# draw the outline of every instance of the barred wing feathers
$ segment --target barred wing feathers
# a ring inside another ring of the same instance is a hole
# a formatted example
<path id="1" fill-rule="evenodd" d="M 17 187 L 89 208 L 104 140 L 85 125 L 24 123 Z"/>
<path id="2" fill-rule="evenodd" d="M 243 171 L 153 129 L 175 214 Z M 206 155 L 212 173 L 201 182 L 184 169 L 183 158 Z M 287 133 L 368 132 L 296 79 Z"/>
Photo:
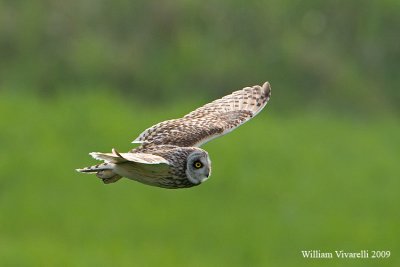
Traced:
<path id="1" fill-rule="evenodd" d="M 179 146 L 199 146 L 215 138 L 223 135 L 235 129 L 255 116 L 264 108 L 270 98 L 271 90 L 269 83 L 265 82 L 262 86 L 256 85 L 251 87 L 247 87 L 205 105 L 191 112 L 182 118 L 164 121 L 157 124 L 147 129 L 132 142 L 137 143 L 152 144 L 156 145 L 167 144 Z"/>

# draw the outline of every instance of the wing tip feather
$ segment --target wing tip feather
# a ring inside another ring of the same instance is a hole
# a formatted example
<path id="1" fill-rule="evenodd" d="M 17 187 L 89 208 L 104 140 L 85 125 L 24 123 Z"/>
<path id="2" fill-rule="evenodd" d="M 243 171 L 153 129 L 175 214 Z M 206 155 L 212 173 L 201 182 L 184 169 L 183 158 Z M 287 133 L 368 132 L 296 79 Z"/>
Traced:
<path id="1" fill-rule="evenodd" d="M 123 158 L 119 152 L 114 148 L 112 148 L 112 153 L 116 156 L 117 156 L 121 158 Z"/>
<path id="2" fill-rule="evenodd" d="M 269 82 L 267 80 L 262 86 L 262 88 L 263 92 L 267 99 L 268 102 L 269 97 L 270 99 L 271 93 L 271 86 Z"/>
<path id="3" fill-rule="evenodd" d="M 256 88 L 260 90 L 256 102 L 249 111 L 253 112 L 253 117 L 257 115 L 267 104 L 270 98 L 271 94 L 271 87 L 269 82 L 267 80 L 262 86 L 258 85 L 253 86 L 253 88 Z"/>
<path id="4" fill-rule="evenodd" d="M 102 154 L 99 152 L 90 152 L 89 155 L 95 159 L 98 160 L 104 160 L 98 156 L 100 155 L 98 154 Z"/>

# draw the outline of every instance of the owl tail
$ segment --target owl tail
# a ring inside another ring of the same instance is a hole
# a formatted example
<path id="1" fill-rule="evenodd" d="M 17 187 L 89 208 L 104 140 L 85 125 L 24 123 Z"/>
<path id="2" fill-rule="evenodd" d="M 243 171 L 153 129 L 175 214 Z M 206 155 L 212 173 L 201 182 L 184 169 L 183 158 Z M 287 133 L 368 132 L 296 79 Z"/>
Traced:
<path id="1" fill-rule="evenodd" d="M 85 167 L 81 169 L 75 169 L 79 172 L 91 174 L 96 174 L 97 177 L 103 180 L 103 182 L 107 184 L 109 183 L 113 183 L 117 181 L 121 178 L 123 178 L 119 175 L 114 173 L 113 170 L 115 164 L 111 163 L 103 163 L 101 164 L 100 164 L 88 167 Z"/>

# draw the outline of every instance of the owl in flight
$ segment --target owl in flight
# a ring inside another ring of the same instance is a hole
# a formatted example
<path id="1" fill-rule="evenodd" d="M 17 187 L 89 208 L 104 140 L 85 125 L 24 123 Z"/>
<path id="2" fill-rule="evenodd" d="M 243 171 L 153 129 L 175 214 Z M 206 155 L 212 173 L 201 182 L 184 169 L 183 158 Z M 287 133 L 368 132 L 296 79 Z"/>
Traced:
<path id="1" fill-rule="evenodd" d="M 211 163 L 208 153 L 199 147 L 210 140 L 228 133 L 254 117 L 264 108 L 271 96 L 270 84 L 266 82 L 261 86 L 246 87 L 222 98 L 207 104 L 195 110 L 181 118 L 163 121 L 147 129 L 136 138 L 132 143 L 139 143 L 139 146 L 126 153 L 120 153 L 113 149 L 111 153 L 93 152 L 89 154 L 94 158 L 104 163 L 76 170 L 79 172 L 94 174 L 106 184 L 115 182 L 124 177 L 149 185 L 171 189 L 184 188 L 196 186 L 207 180 L 211 174 Z"/>

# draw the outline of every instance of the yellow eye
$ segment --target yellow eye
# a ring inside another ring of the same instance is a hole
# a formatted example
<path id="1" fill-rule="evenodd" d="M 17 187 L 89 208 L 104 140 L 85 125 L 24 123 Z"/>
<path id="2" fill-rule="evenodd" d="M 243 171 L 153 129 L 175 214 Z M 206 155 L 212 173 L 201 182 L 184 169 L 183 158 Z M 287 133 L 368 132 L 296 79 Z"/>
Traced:
<path id="1" fill-rule="evenodd" d="M 202 167 L 204 165 L 200 162 L 198 161 L 194 163 L 194 167 L 198 169 Z"/>

